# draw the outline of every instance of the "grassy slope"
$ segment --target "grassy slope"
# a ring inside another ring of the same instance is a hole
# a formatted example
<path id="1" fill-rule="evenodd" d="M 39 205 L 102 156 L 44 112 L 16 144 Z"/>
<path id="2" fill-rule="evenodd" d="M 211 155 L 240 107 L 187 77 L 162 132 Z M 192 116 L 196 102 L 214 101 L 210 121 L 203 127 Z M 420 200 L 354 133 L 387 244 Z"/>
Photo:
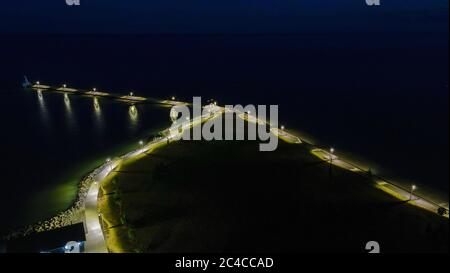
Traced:
<path id="1" fill-rule="evenodd" d="M 258 143 L 249 141 L 231 142 L 194 142 L 180 141 L 158 149 L 151 154 L 135 162 L 123 165 L 112 180 L 104 184 L 103 190 L 105 194 L 99 207 L 109 227 L 108 244 L 112 251 L 125 252 L 141 251 L 145 252 L 264 251 L 363 251 L 366 241 L 374 240 L 380 243 L 382 251 L 448 251 L 448 220 L 402 202 L 375 188 L 369 180 L 356 174 L 335 168 L 331 171 L 334 179 L 330 180 L 329 165 L 312 156 L 304 146 L 281 143 L 275 152 L 267 153 L 258 152 Z"/>

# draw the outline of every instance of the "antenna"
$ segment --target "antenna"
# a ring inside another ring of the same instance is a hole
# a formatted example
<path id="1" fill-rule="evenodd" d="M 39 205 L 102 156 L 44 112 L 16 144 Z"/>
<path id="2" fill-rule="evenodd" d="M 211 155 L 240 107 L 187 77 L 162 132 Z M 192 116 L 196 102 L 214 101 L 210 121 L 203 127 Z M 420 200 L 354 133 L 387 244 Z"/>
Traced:
<path id="1" fill-rule="evenodd" d="M 22 84 L 23 87 L 26 88 L 32 86 L 31 82 L 28 80 L 27 76 L 24 76 L 24 80 Z"/>

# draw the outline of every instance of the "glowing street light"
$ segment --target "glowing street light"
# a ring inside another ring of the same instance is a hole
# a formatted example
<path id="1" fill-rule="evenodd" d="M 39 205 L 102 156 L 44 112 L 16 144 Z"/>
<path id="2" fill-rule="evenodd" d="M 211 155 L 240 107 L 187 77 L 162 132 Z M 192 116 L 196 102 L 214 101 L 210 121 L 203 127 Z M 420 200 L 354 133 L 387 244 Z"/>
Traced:
<path id="1" fill-rule="evenodd" d="M 140 139 L 139 144 L 141 147 L 144 145 L 144 142 L 141 140 Z"/>
<path id="2" fill-rule="evenodd" d="M 93 88 L 93 90 L 95 93 L 97 89 L 95 88 Z"/>
<path id="3" fill-rule="evenodd" d="M 283 124 L 281 127 L 281 130 L 284 130 L 285 128 L 285 126 Z"/>
<path id="4" fill-rule="evenodd" d="M 63 84 L 63 88 L 66 88 L 68 86 L 65 84 Z"/>
<path id="5" fill-rule="evenodd" d="M 409 200 L 412 200 L 412 196 L 415 189 L 417 188 L 416 185 L 412 184 L 414 185 L 411 185 L 410 195 Z"/>
<path id="6" fill-rule="evenodd" d="M 132 92 L 128 93 L 131 95 L 129 96 L 133 96 L 134 93 Z"/>
<path id="7" fill-rule="evenodd" d="M 332 182 L 332 170 L 333 158 L 334 148 L 332 147 L 330 147 L 330 160 L 329 169 L 330 179 Z"/>
<path id="8" fill-rule="evenodd" d="M 111 163 L 111 158 L 107 158 L 106 160 L 108 173 L 107 176 L 113 169 L 113 167 Z"/>
<path id="9" fill-rule="evenodd" d="M 333 154 L 335 150 L 332 146 L 329 151 L 330 153 L 330 166 L 332 164 L 333 158 Z"/>
<path id="10" fill-rule="evenodd" d="M 35 83 L 38 85 L 40 85 L 40 82 L 38 81 Z"/>
<path id="11" fill-rule="evenodd" d="M 172 100 L 174 101 L 175 100 L 175 96 L 172 96 L 171 99 Z"/>

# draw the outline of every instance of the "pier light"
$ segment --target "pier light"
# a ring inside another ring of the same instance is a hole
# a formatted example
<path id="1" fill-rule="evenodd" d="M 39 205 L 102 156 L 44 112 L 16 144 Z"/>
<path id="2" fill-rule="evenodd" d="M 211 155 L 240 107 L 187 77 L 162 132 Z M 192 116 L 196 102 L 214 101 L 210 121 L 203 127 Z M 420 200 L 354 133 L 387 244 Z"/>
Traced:
<path id="1" fill-rule="evenodd" d="M 66 88 L 68 86 L 65 84 L 63 84 L 63 88 Z"/>
<path id="2" fill-rule="evenodd" d="M 285 126 L 283 124 L 281 127 L 281 130 L 284 130 L 285 128 Z"/>
<path id="3" fill-rule="evenodd" d="M 35 83 L 38 85 L 40 85 L 40 82 L 38 81 Z"/>
<path id="4" fill-rule="evenodd" d="M 141 145 L 142 147 L 144 143 L 141 139 L 139 142 L 140 147 Z"/>
<path id="5" fill-rule="evenodd" d="M 129 96 L 133 96 L 134 93 L 132 92 L 128 93 L 131 95 Z"/>
<path id="6" fill-rule="evenodd" d="M 332 146 L 330 149 L 330 153 L 334 153 L 335 150 Z"/>
<path id="7" fill-rule="evenodd" d="M 97 89 L 95 88 L 93 88 L 94 93 Z"/>
<path id="8" fill-rule="evenodd" d="M 416 190 L 417 189 L 416 185 L 412 184 L 411 187 L 409 200 L 412 200 L 412 196 L 415 189 Z"/>
<path id="9" fill-rule="evenodd" d="M 173 96 L 172 95 L 171 100 L 175 100 L 175 96 Z"/>
<path id="10" fill-rule="evenodd" d="M 111 160 L 111 158 L 107 158 L 106 161 L 107 162 L 109 163 Z"/>

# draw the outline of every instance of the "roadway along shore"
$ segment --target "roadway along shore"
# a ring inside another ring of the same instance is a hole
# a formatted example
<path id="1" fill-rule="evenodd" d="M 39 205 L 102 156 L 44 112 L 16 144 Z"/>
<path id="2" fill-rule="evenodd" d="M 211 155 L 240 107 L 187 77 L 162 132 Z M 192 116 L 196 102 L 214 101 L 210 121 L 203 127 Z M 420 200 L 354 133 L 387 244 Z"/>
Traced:
<path id="1" fill-rule="evenodd" d="M 219 107 L 210 107 L 208 112 L 203 115 L 200 119 L 194 119 L 181 123 L 181 130 L 168 130 L 169 134 L 166 136 L 155 140 L 151 142 L 139 149 L 126 154 L 116 159 L 109 160 L 99 168 L 96 170 L 100 170 L 94 175 L 94 181 L 91 185 L 85 201 L 85 218 L 84 222 L 86 235 L 85 252 L 90 253 L 103 253 L 108 252 L 107 245 L 105 239 L 102 222 L 102 215 L 98 213 L 97 207 L 99 194 L 99 189 L 102 183 L 112 171 L 124 161 L 133 159 L 145 153 L 145 154 L 149 153 L 152 149 L 161 144 L 180 139 L 184 131 L 207 120 L 214 119 L 220 117 L 223 112 L 223 108 Z"/>
<path id="2" fill-rule="evenodd" d="M 172 130 L 168 136 L 152 141 L 140 149 L 131 152 L 117 159 L 105 163 L 96 176 L 95 181 L 91 186 L 86 201 L 85 217 L 86 235 L 86 252 L 107 252 L 107 246 L 105 240 L 101 222 L 103 217 L 98 214 L 97 207 L 99 188 L 102 182 L 122 161 L 134 158 L 144 153 L 150 152 L 155 146 L 168 141 L 175 141 L 180 138 L 184 131 L 207 120 L 219 117 L 226 110 L 218 106 L 211 109 L 212 116 L 208 113 L 200 119 L 193 119 L 183 123 L 181 131 L 176 130 Z M 311 147 L 311 152 L 319 158 L 325 161 L 328 161 L 335 166 L 346 169 L 353 172 L 358 172 L 364 175 L 368 172 L 352 164 L 339 158 L 335 155 L 325 151 L 301 140 L 297 137 L 281 129 L 271 127 L 271 132 L 284 141 L 293 144 L 304 144 Z M 376 187 L 403 200 L 410 195 L 408 191 L 387 182 L 380 183 L 378 182 Z M 436 213 L 439 205 L 414 195 L 411 199 L 411 203 L 422 208 Z M 247 121 L 256 123 L 260 125 L 271 125 L 266 122 L 258 119 L 246 113 L 236 113 L 238 117 Z M 448 213 L 444 216 L 448 218 Z"/>

